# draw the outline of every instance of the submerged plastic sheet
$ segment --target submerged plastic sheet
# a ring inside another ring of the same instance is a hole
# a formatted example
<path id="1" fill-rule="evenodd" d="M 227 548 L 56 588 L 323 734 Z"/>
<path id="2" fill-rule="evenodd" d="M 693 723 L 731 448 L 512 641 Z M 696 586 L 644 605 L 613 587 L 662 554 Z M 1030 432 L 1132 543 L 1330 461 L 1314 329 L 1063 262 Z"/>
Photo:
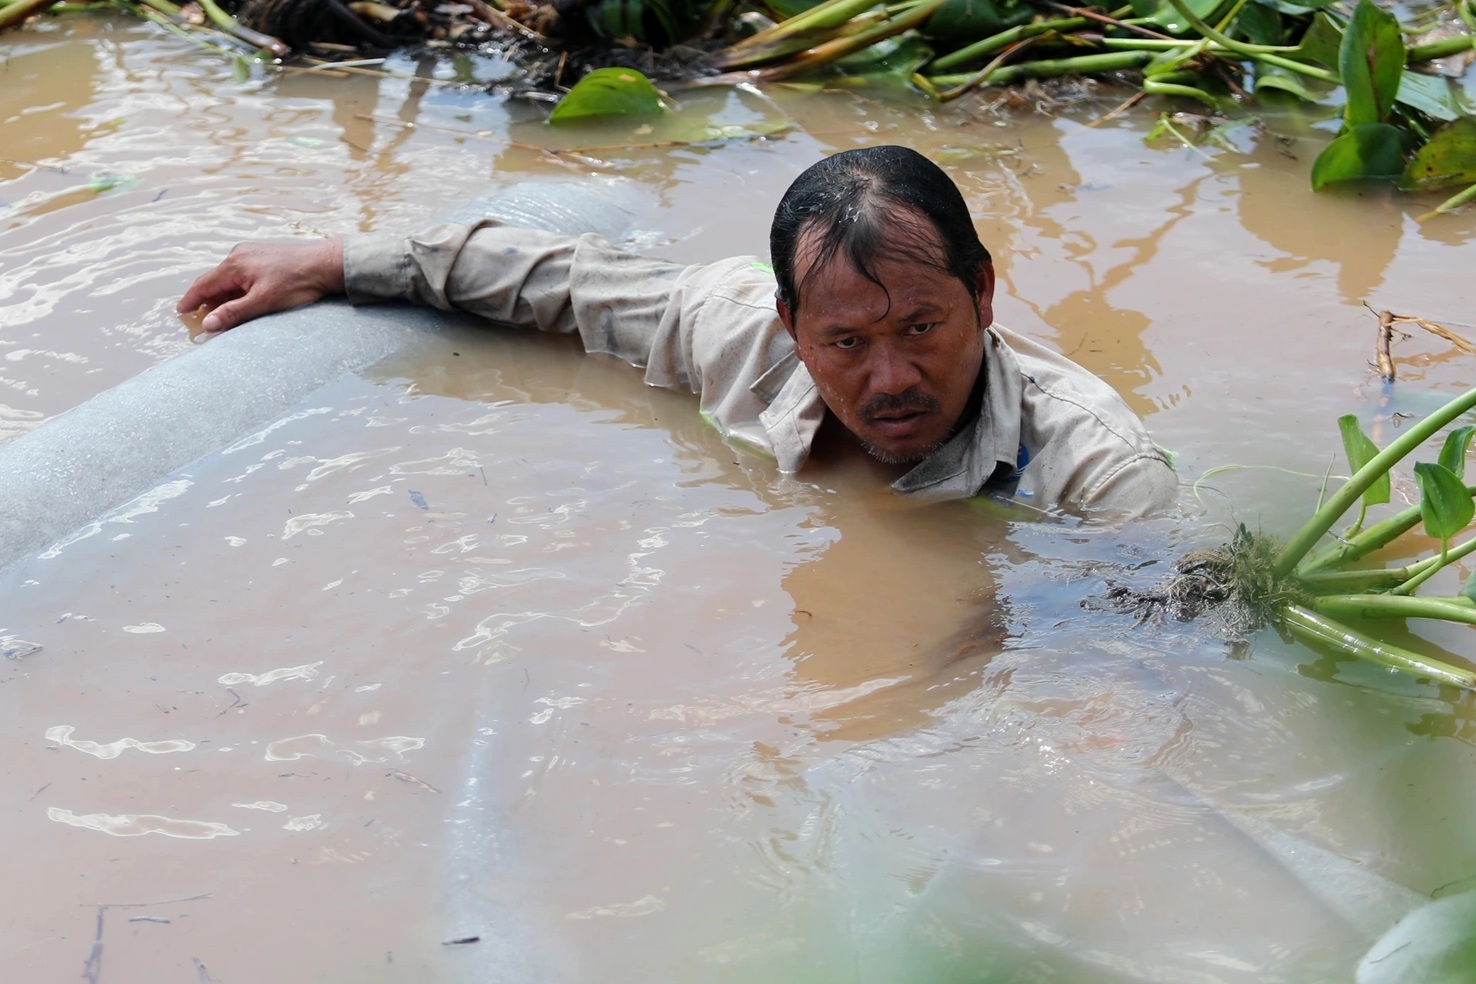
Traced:
<path id="1" fill-rule="evenodd" d="M 145 372 L 0 448 L 0 568 L 31 554 L 151 488 L 182 467 L 275 418 L 344 371 L 364 368 L 411 344 L 426 333 L 471 320 L 430 310 L 396 306 L 354 309 L 341 302 L 324 302 L 250 322 Z M 615 242 L 631 234 L 636 205 L 633 191 L 619 184 L 528 183 L 467 207 L 458 217 L 466 221 L 483 215 L 520 225 L 568 233 L 596 232 Z"/>

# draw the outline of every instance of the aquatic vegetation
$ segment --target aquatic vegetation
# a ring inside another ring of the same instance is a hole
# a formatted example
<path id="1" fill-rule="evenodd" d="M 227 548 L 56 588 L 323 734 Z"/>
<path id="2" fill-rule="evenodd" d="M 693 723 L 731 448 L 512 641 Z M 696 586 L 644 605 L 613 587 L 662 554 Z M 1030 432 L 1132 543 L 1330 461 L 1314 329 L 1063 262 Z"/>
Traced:
<path id="1" fill-rule="evenodd" d="M 1141 593 L 1116 585 L 1108 595 L 1116 608 L 1143 616 L 1162 614 L 1185 620 L 1211 614 L 1235 632 L 1247 632 L 1269 623 L 1304 641 L 1465 689 L 1476 690 L 1476 672 L 1382 640 L 1351 625 L 1421 618 L 1476 625 L 1476 574 L 1469 576 L 1454 595 L 1415 594 L 1428 580 L 1476 551 L 1476 500 L 1464 477 L 1464 464 L 1476 427 L 1467 425 L 1448 431 L 1435 461 L 1413 465 L 1420 501 L 1365 527 L 1369 508 L 1390 503 L 1392 469 L 1475 406 L 1476 390 L 1468 391 L 1419 421 L 1380 451 L 1349 414 L 1338 421 L 1352 474 L 1285 544 L 1241 527 L 1230 544 L 1193 553 L 1178 561 L 1176 574 L 1162 590 Z M 1396 568 L 1359 566 L 1371 553 L 1392 548 L 1396 551 L 1417 526 L 1439 543 L 1439 552 Z M 1356 518 L 1338 534 L 1330 531 L 1357 506 Z"/>
<path id="2" fill-rule="evenodd" d="M 555 124 L 567 123 L 596 117 L 653 115 L 661 113 L 664 109 L 661 93 L 644 75 L 635 70 L 609 67 L 595 70 L 578 81 L 549 114 L 549 122 Z"/>
<path id="3" fill-rule="evenodd" d="M 1342 129 L 1311 166 L 1312 187 L 1357 180 L 1393 181 L 1400 190 L 1465 189 L 1434 210 L 1447 211 L 1476 197 L 1476 125 L 1449 77 L 1462 75 L 1471 55 L 1476 17 L 1468 0 L 1407 14 L 1404 22 L 1369 0 L 1360 0 L 1350 12 L 1327 0 L 1138 0 L 1108 13 L 1041 0 L 994 4 L 987 0 L 913 0 L 881 8 L 856 0 L 828 0 L 714 56 L 714 67 L 768 82 L 839 61 L 865 45 L 914 29 L 941 53 L 923 59 L 911 79 L 917 87 L 945 101 L 981 87 L 1073 74 L 1135 75 L 1141 88 L 1128 105 L 1154 95 L 1195 99 L 1225 119 L 1267 98 L 1291 98 L 1316 106 L 1342 105 Z M 954 28 L 960 6 L 974 12 L 970 23 L 988 34 L 963 42 Z"/>
<path id="4" fill-rule="evenodd" d="M 370 2 L 259 0 L 225 5 L 239 20 L 214 0 L 179 6 L 168 0 L 112 0 L 87 5 L 48 0 L 0 0 L 0 30 L 42 10 L 122 9 L 237 55 L 239 77 L 315 41 L 383 48 L 427 39 L 480 41 L 492 33 L 545 54 L 562 47 L 557 68 L 542 84 L 566 87 L 564 57 L 576 52 L 568 77 L 576 79 L 592 66 L 617 64 L 637 74 L 633 52 L 648 51 L 644 67 L 697 84 L 773 83 L 806 75 L 857 84 L 905 83 L 944 102 L 985 87 L 1069 76 L 1103 76 L 1139 87 L 1120 110 L 1154 97 L 1193 100 L 1210 108 L 1212 126 L 1243 118 L 1272 101 L 1304 102 L 1310 114 L 1339 119 L 1340 129 L 1309 169 L 1313 189 L 1351 181 L 1385 181 L 1404 191 L 1459 190 L 1430 213 L 1444 212 L 1476 199 L 1476 118 L 1458 81 L 1474 57 L 1476 0 L 1389 8 L 1367 0 L 1135 0 L 1111 10 L 1071 6 L 1051 0 L 549 0 L 495 0 L 431 8 L 408 0 Z M 1167 123 L 1154 133 L 1181 134 Z"/>

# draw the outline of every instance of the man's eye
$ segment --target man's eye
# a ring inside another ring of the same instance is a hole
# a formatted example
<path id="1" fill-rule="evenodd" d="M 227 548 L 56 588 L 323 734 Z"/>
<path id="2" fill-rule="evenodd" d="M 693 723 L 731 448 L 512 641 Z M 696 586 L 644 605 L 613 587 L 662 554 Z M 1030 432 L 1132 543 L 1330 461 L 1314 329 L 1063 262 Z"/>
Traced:
<path id="1" fill-rule="evenodd" d="M 860 340 L 855 337 L 847 337 L 836 340 L 832 343 L 835 348 L 842 350 L 850 350 L 859 346 Z"/>
<path id="2" fill-rule="evenodd" d="M 918 323 L 910 325 L 907 330 L 907 334 L 912 335 L 922 335 L 934 329 L 938 323 Z"/>

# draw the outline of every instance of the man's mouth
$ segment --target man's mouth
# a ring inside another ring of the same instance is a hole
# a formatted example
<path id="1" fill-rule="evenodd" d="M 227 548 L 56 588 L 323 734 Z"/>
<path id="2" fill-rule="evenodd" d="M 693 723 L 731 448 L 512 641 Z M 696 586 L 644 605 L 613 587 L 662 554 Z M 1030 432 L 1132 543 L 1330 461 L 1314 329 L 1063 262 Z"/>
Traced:
<path id="1" fill-rule="evenodd" d="M 918 423 L 927 415 L 927 411 L 918 410 L 914 411 L 890 412 L 872 416 L 867 422 L 872 429 L 888 436 L 895 437 L 905 436 L 913 430 Z"/>
<path id="2" fill-rule="evenodd" d="M 887 394 L 875 397 L 863 407 L 860 416 L 864 423 L 883 432 L 901 434 L 911 430 L 922 418 L 941 409 L 936 400 L 924 394 L 909 392 L 895 395 Z"/>

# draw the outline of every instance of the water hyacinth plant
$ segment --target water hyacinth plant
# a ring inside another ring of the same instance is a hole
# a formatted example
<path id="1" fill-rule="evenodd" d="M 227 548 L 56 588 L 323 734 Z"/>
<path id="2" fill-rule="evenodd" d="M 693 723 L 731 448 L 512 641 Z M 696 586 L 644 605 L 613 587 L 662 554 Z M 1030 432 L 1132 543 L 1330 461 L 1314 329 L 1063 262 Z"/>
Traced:
<path id="1" fill-rule="evenodd" d="M 1476 389 L 1454 399 L 1415 424 L 1380 451 L 1349 414 L 1339 421 L 1352 475 L 1283 546 L 1261 535 L 1244 534 L 1200 563 L 1214 564 L 1219 578 L 1243 602 L 1300 639 L 1458 687 L 1476 690 L 1476 672 L 1379 640 L 1352 627 L 1348 621 L 1430 618 L 1476 625 L 1476 575 L 1468 576 L 1456 595 L 1415 594 L 1433 576 L 1476 551 L 1474 490 L 1464 479 L 1464 464 L 1476 427 L 1462 426 L 1447 432 L 1435 461 L 1421 461 L 1412 468 L 1419 492 L 1419 502 L 1365 527 L 1369 508 L 1390 503 L 1390 470 L 1476 406 Z M 1366 556 L 1392 545 L 1418 525 L 1441 545 L 1437 554 L 1395 568 L 1357 566 Z M 1336 524 L 1357 506 L 1356 518 L 1343 531 L 1327 539 Z"/>
<path id="2" fill-rule="evenodd" d="M 1352 6 L 1321 0 L 1137 0 L 1109 12 L 1042 0 L 909 0 L 884 6 L 862 0 L 825 1 L 717 54 L 711 63 L 731 77 L 770 82 L 839 62 L 862 48 L 912 31 L 928 45 L 912 76 L 913 85 L 945 101 L 977 88 L 1052 76 L 1135 73 L 1141 90 L 1130 102 L 1157 95 L 1194 99 L 1227 116 L 1248 111 L 1259 98 L 1290 97 L 1317 107 L 1343 97 L 1340 132 L 1312 164 L 1313 188 L 1360 179 L 1391 182 L 1404 191 L 1462 189 L 1435 209 L 1438 214 L 1476 198 L 1476 122 L 1448 75 L 1421 72 L 1440 59 L 1471 58 L 1476 27 L 1471 0 L 1404 12 L 1405 22 L 1370 0 Z M 987 35 L 968 40 L 968 29 Z"/>

